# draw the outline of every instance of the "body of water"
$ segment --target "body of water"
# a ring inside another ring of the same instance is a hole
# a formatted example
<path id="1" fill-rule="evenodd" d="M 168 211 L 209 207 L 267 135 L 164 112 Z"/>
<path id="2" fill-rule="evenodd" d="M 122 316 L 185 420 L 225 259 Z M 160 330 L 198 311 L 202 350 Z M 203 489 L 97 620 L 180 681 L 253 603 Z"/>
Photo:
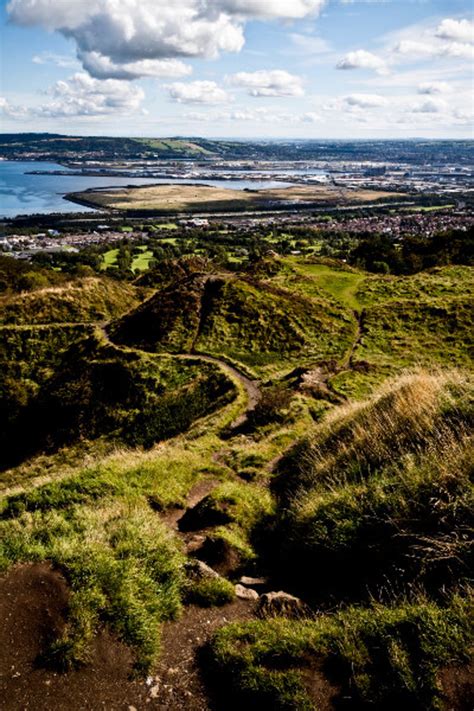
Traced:
<path id="1" fill-rule="evenodd" d="M 92 209 L 64 200 L 65 193 L 78 192 L 93 188 L 117 187 L 131 185 L 143 185 L 163 183 L 189 183 L 193 181 L 182 179 L 154 179 L 122 177 L 94 177 L 71 175 L 43 175 L 27 174 L 31 171 L 48 171 L 67 170 L 62 166 L 51 162 L 0 161 L 0 217 L 12 218 L 18 215 L 78 212 L 92 212 Z M 253 181 L 236 179 L 223 181 L 217 180 L 194 181 L 204 184 L 232 189 L 284 187 L 292 183 L 272 181 Z"/>

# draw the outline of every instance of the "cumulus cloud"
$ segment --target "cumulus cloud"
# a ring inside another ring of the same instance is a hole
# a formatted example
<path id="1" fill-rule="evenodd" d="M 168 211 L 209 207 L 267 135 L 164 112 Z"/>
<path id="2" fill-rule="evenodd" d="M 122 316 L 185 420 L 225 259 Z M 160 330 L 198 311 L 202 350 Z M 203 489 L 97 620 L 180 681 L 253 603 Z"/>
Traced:
<path id="1" fill-rule="evenodd" d="M 353 94 L 348 96 L 344 97 L 344 101 L 347 105 L 360 108 L 374 108 L 384 106 L 387 104 L 387 99 L 382 96 L 374 94 Z"/>
<path id="2" fill-rule="evenodd" d="M 474 22 L 465 19 L 457 20 L 447 18 L 440 23 L 435 33 L 436 37 L 447 40 L 452 40 L 463 43 L 474 43 Z"/>
<path id="3" fill-rule="evenodd" d="M 298 97 L 304 95 L 303 82 L 301 78 L 284 70 L 262 70 L 254 72 L 240 72 L 230 77 L 230 81 L 234 86 L 238 86 L 246 89 L 249 95 L 255 97 Z"/>
<path id="4" fill-rule="evenodd" d="M 370 69 L 382 74 L 388 71 L 386 62 L 381 58 L 374 54 L 365 50 L 357 50 L 348 53 L 337 63 L 336 68 L 340 70 Z"/>
<path id="5" fill-rule="evenodd" d="M 443 112 L 447 110 L 448 108 L 446 101 L 438 98 L 430 98 L 420 104 L 413 106 L 411 110 L 415 113 L 425 113 L 430 114 Z"/>
<path id="6" fill-rule="evenodd" d="M 7 7 L 11 20 L 20 25 L 37 25 L 60 32 L 64 36 L 75 41 L 78 56 L 86 70 L 96 78 L 134 78 L 138 76 L 149 76 L 152 71 L 148 65 L 142 65 L 142 61 L 166 60 L 189 57 L 216 58 L 222 52 L 239 52 L 244 44 L 244 26 L 248 19 L 296 19 L 317 14 L 326 0 L 203 0 L 180 0 L 173 3 L 168 0 L 10 0 Z M 126 66 L 121 72 L 120 65 Z M 158 73 L 162 67 L 156 67 Z"/>
<path id="7" fill-rule="evenodd" d="M 397 54 L 407 56 L 411 58 L 423 58 L 440 57 L 466 59 L 471 59 L 474 55 L 474 50 L 472 45 L 466 43 L 452 42 L 441 42 L 428 38 L 420 41 L 418 40 L 407 39 L 401 41 L 395 46 L 393 51 Z"/>
<path id="8" fill-rule="evenodd" d="M 449 85 L 447 82 L 443 82 L 425 82 L 418 85 L 418 93 L 421 94 L 432 95 L 449 93 L 451 90 Z"/>
<path id="9" fill-rule="evenodd" d="M 465 19 L 455 20 L 446 18 L 437 26 L 420 27 L 414 26 L 410 27 L 400 33 L 400 38 L 391 49 L 394 55 L 404 56 L 410 59 L 437 58 L 472 59 L 474 55 L 473 45 L 474 41 L 474 23 Z"/>
<path id="10" fill-rule="evenodd" d="M 134 113 L 139 110 L 145 95 L 142 89 L 127 82 L 110 79 L 103 81 L 95 79 L 84 73 L 78 73 L 68 79 L 56 82 L 48 92 L 51 100 L 31 110 L 37 115 L 51 117 L 101 116 Z"/>
<path id="11" fill-rule="evenodd" d="M 95 52 L 84 52 L 80 56 L 84 69 L 93 77 L 99 79 L 105 79 L 110 78 L 122 80 L 130 80 L 142 77 L 171 78 L 180 78 L 188 75 L 192 73 L 192 68 L 188 65 L 177 59 L 148 59 L 127 63 L 115 63 L 110 58 Z"/>
<path id="12" fill-rule="evenodd" d="M 214 4 L 218 6 L 225 11 L 234 14 L 242 14 L 243 16 L 267 19 L 272 18 L 301 19 L 309 15 L 314 15 L 318 14 L 326 2 L 326 0 L 293 0 L 290 2 L 288 0 L 218 0 Z"/>
<path id="13" fill-rule="evenodd" d="M 187 83 L 177 82 L 167 85 L 167 89 L 170 97 L 175 101 L 179 103 L 196 104 L 218 104 L 230 102 L 232 98 L 225 90 L 220 87 L 213 81 L 196 81 Z"/>
<path id="14" fill-rule="evenodd" d="M 0 114 L 8 118 L 13 119 L 20 119 L 28 117 L 28 110 L 24 107 L 12 105 L 5 97 L 0 97 Z"/>

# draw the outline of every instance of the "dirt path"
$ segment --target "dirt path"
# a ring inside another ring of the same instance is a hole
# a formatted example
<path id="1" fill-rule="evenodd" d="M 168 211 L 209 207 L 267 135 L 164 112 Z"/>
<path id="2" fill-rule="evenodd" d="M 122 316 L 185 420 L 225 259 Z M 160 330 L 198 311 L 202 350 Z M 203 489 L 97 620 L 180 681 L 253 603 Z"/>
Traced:
<path id="1" fill-rule="evenodd" d="M 163 653 L 154 679 L 156 700 L 149 708 L 164 711 L 209 711 L 211 706 L 208 694 L 201 675 L 199 663 L 199 652 L 217 629 L 232 622 L 249 620 L 253 618 L 254 603 L 240 600 L 219 608 L 214 607 L 206 609 L 193 606 L 188 607 L 179 621 L 165 624 L 163 630 Z"/>
<path id="2" fill-rule="evenodd" d="M 184 359 L 194 359 L 216 364 L 220 366 L 225 371 L 231 375 L 241 383 L 245 389 L 248 397 L 248 401 L 247 412 L 253 410 L 261 397 L 261 391 L 258 381 L 253 380 L 235 366 L 230 364 L 223 360 L 216 357 L 205 354 L 193 353 L 188 354 L 180 354 L 173 357 Z"/>
<path id="3" fill-rule="evenodd" d="M 17 565 L 0 578 L 0 613 L 2 621 L 0 632 L 0 694 L 2 711 L 45 711 L 98 710 L 123 711 L 208 711 L 213 708 L 201 673 L 199 655 L 202 648 L 218 628 L 231 622 L 252 619 L 254 602 L 238 600 L 222 607 L 202 608 L 193 605 L 187 606 L 179 620 L 164 624 L 162 630 L 162 652 L 159 663 L 153 673 L 145 679 L 133 678 L 133 656 L 129 648 L 106 630 L 99 631 L 94 639 L 89 664 L 66 673 L 60 673 L 45 666 L 40 657 L 51 642 L 61 634 L 66 624 L 69 590 L 65 578 L 47 563 Z"/>
<path id="4" fill-rule="evenodd" d="M 360 312 L 355 310 L 353 313 L 357 323 L 357 328 L 356 335 L 345 361 L 342 367 L 342 370 L 349 370 L 353 368 L 354 360 L 354 355 L 358 347 L 361 343 L 364 333 L 364 325 L 366 314 L 365 308 L 360 311 Z"/>
<path id="5" fill-rule="evenodd" d="M 245 415 L 250 411 L 254 409 L 261 397 L 261 391 L 258 381 L 253 380 L 235 366 L 230 364 L 224 360 L 214 356 L 193 352 L 189 353 L 182 353 L 178 354 L 170 353 L 166 353 L 167 356 L 183 360 L 198 360 L 215 364 L 227 373 L 239 381 L 246 391 L 248 398 L 248 403 Z M 100 331 L 106 342 L 115 347 L 121 349 L 126 349 L 130 351 L 141 352 L 140 349 L 123 346 L 117 344 L 111 339 L 107 329 L 108 323 L 94 324 Z"/>

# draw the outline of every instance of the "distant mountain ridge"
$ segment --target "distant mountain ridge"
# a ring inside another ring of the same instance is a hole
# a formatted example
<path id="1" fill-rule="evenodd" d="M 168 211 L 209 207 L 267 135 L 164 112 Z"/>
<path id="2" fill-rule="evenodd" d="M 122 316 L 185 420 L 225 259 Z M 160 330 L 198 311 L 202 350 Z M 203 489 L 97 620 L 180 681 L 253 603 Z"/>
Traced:
<path id="1" fill-rule="evenodd" d="M 179 137 L 165 138 L 70 136 L 46 133 L 0 134 L 0 158 L 18 160 L 129 160 L 167 159 L 282 160 L 345 160 L 392 161 L 404 163 L 423 163 L 441 165 L 449 162 L 466 165 L 474 163 L 474 142 L 465 140 L 454 141 L 448 140 L 437 141 L 424 139 L 359 141 L 317 139 L 307 140 L 237 140 Z"/>

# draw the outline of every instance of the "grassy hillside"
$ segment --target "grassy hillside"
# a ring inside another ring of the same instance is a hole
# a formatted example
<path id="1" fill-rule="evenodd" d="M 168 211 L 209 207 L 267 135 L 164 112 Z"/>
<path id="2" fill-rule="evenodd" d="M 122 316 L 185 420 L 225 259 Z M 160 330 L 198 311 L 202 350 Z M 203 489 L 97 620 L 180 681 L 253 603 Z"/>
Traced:
<path id="1" fill-rule="evenodd" d="M 258 260 L 245 271 L 232 273 L 199 257 L 159 263 L 132 283 L 91 277 L 76 280 L 48 283 L 8 287 L 1 300 L 0 406 L 3 460 L 0 475 L 0 585 L 6 620 L 25 619 L 23 598 L 10 593 L 15 576 L 30 575 L 27 595 L 35 593 L 37 566 L 61 578 L 67 600 L 60 610 L 61 624 L 50 624 L 55 597 L 49 593 L 45 619 L 33 604 L 44 637 L 31 637 L 31 667 L 21 667 L 20 677 L 11 677 L 11 662 L 4 677 L 14 696 L 16 685 L 36 682 L 48 691 L 48 704 L 56 704 L 58 684 L 80 689 L 89 704 L 159 708 L 169 703 L 184 708 L 290 710 L 462 711 L 472 707 L 470 662 L 473 645 L 470 576 L 473 566 L 473 377 L 470 369 L 472 269 L 448 266 L 406 277 L 374 275 L 335 261 L 293 256 Z M 276 607 L 264 596 L 281 590 L 297 599 Z M 116 697 L 103 696 L 104 679 L 112 679 Z M 9 658 L 15 631 L 4 639 Z M 123 668 L 117 644 L 129 662 Z"/>
<path id="2" fill-rule="evenodd" d="M 330 358 L 341 359 L 349 347 L 355 330 L 350 317 L 336 302 L 332 304 L 323 298 L 310 298 L 248 278 L 237 278 L 225 275 L 197 275 L 176 283 L 161 291 L 112 327 L 111 334 L 117 341 L 159 351 L 170 349 L 183 352 L 194 351 L 219 355 L 244 364 L 264 375 L 298 364 Z"/>
<path id="3" fill-rule="evenodd" d="M 408 589 L 413 582 L 431 589 L 441 590 L 467 576 L 472 565 L 472 548 L 463 535 L 473 526 L 472 445 L 470 437 L 473 420 L 474 392 L 472 378 L 457 371 L 438 373 L 415 373 L 386 384 L 370 400 L 339 409 L 307 439 L 300 443 L 282 460 L 274 485 L 282 512 L 274 533 L 280 539 L 278 564 L 283 575 L 286 567 L 293 586 L 305 588 L 307 593 L 318 596 L 358 597 L 377 593 L 382 587 Z M 305 570 L 325 570 L 324 580 L 307 578 Z"/>
<path id="4" fill-rule="evenodd" d="M 102 278 L 91 277 L 66 283 L 60 286 L 23 292 L 14 296 L 6 296 L 0 299 L 0 323 L 17 325 L 24 324 L 74 323 L 105 321 L 115 317 L 138 305 L 140 299 L 137 290 L 131 285 Z"/>
<path id="5" fill-rule="evenodd" d="M 51 378 L 47 380 L 10 425 L 4 446 L 14 457 L 46 449 L 53 449 L 81 438 L 92 439 L 105 435 L 132 444 L 150 446 L 157 441 L 174 435 L 188 428 L 194 420 L 223 405 L 232 395 L 232 384 L 227 381 L 217 366 L 209 363 L 162 358 L 143 353 L 119 349 L 93 336 L 70 347 Z M 28 442 L 24 441 L 24 431 L 29 432 Z"/>
<path id="6" fill-rule="evenodd" d="M 418 372 L 387 384 L 369 401 L 338 409 L 281 460 L 273 486 L 276 496 L 276 517 L 265 521 L 261 554 L 272 571 L 274 590 L 285 589 L 302 596 L 318 614 L 304 621 L 278 619 L 224 627 L 211 641 L 208 650 L 216 685 L 233 709 L 245 704 L 264 709 L 313 709 L 328 708 L 423 709 L 463 708 L 469 697 L 468 685 L 470 650 L 474 638 L 468 585 L 473 563 L 473 515 L 472 378 L 455 371 L 433 374 Z M 445 685 L 448 668 L 466 681 L 463 695 L 448 702 Z"/>

